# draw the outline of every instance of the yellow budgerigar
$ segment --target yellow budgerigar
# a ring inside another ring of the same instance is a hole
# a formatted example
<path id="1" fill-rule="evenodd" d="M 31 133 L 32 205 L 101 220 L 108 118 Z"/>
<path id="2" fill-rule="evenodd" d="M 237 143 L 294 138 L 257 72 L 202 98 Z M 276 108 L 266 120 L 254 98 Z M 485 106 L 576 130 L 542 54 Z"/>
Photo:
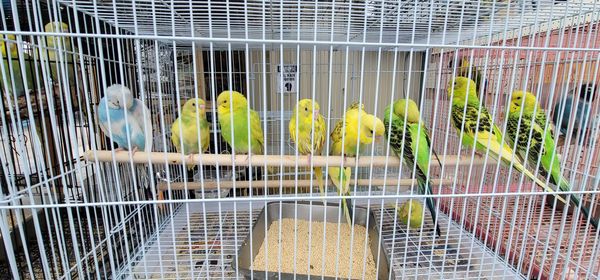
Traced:
<path id="1" fill-rule="evenodd" d="M 229 144 L 236 154 L 262 154 L 264 149 L 263 144 L 263 132 L 259 116 L 257 112 L 249 108 L 247 98 L 237 91 L 223 91 L 217 98 L 218 121 L 220 125 L 221 136 Z"/>
<path id="2" fill-rule="evenodd" d="M 345 119 L 338 121 L 331 134 L 330 155 L 345 156 L 353 157 L 358 156 L 360 151 L 364 151 L 367 144 L 371 144 L 376 137 L 383 137 L 385 130 L 383 122 L 378 118 L 365 112 L 358 102 L 349 107 L 345 114 Z M 349 184 L 349 180 L 351 176 L 351 168 L 347 167 L 343 169 L 336 167 L 330 167 L 328 172 L 332 181 L 337 188 L 340 195 L 350 195 Z M 345 212 L 347 222 L 350 223 L 351 219 L 350 213 L 351 209 L 351 202 L 347 202 L 342 199 L 342 206 Z"/>
<path id="3" fill-rule="evenodd" d="M 181 110 L 181 114 L 172 125 L 171 132 L 171 140 L 178 152 L 189 155 L 188 161 L 191 161 L 194 155 L 208 150 L 210 139 L 209 124 L 206 117 L 205 102 L 202 98 L 193 98 L 185 102 Z M 192 169 L 194 165 L 189 165 L 187 169 Z"/>
<path id="4" fill-rule="evenodd" d="M 503 142 L 503 137 L 499 128 L 494 124 L 491 116 L 485 107 L 483 107 L 478 98 L 476 91 L 476 86 L 473 81 L 465 77 L 456 77 L 449 82 L 448 89 L 448 95 L 452 101 L 451 116 L 454 126 L 459 134 L 463 146 L 474 147 L 478 152 L 485 153 L 489 151 L 489 155 L 493 158 L 499 160 L 507 166 L 511 165 L 517 171 L 524 174 L 545 190 L 549 192 L 555 191 L 525 168 L 519 159 L 507 143 Z M 563 198 L 555 194 L 560 201 L 565 202 Z"/>
<path id="5" fill-rule="evenodd" d="M 301 99 L 297 104 L 292 114 L 289 124 L 290 139 L 295 143 L 296 150 L 300 154 L 309 156 L 309 162 L 311 161 L 313 155 L 320 155 L 324 146 L 326 134 L 326 127 L 324 118 L 319 112 L 320 108 L 318 103 L 311 99 Z M 314 167 L 314 172 L 317 180 L 321 195 L 325 195 L 323 180 L 322 167 Z"/>
<path id="6" fill-rule="evenodd" d="M 395 210 L 396 210 L 399 220 L 403 223 L 407 225 L 411 228 L 418 229 L 423 225 L 423 207 L 422 203 L 415 199 L 411 199 L 403 203 L 399 208 L 396 204 L 392 205 Z"/>

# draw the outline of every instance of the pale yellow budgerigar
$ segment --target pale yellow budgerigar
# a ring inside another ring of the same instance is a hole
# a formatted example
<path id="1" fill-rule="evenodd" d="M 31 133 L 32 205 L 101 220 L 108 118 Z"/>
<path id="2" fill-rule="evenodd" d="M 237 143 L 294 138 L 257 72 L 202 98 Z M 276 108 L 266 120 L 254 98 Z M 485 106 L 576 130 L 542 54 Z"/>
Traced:
<path id="1" fill-rule="evenodd" d="M 200 98 L 192 98 L 185 103 L 181 110 L 181 114 L 172 125 L 171 132 L 171 139 L 178 152 L 189 155 L 188 161 L 191 161 L 194 155 L 208 150 L 210 139 L 209 124 L 206 117 L 205 106 L 205 101 Z M 192 169 L 194 165 L 189 165 L 187 169 Z"/>
<path id="2" fill-rule="evenodd" d="M 290 137 L 294 144 L 299 154 L 309 156 L 309 162 L 312 162 L 312 155 L 320 155 L 324 146 L 326 134 L 326 127 L 324 118 L 319 112 L 320 108 L 318 103 L 311 99 L 301 99 L 297 104 L 292 114 L 289 124 Z M 318 184 L 321 195 L 325 195 L 322 168 L 320 167 L 314 167 L 314 171 Z"/>

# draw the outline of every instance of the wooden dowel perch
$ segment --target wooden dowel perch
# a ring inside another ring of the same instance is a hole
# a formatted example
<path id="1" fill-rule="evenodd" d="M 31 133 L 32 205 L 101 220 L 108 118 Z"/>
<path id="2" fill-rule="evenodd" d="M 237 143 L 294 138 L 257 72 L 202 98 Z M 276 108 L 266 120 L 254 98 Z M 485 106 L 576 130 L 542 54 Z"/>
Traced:
<path id="1" fill-rule="evenodd" d="M 386 186 L 390 187 L 401 186 L 411 186 L 413 179 L 358 179 L 358 185 L 365 186 L 370 184 L 376 186 Z M 301 187 L 309 187 L 311 180 L 281 180 L 268 180 L 266 182 L 267 188 L 291 188 L 296 186 Z M 174 182 L 169 184 L 171 190 L 184 190 L 186 186 L 188 190 L 195 190 L 202 189 L 202 184 L 201 182 L 189 182 L 185 183 L 181 182 Z M 221 181 L 218 183 L 215 181 L 205 181 L 203 184 L 205 190 L 223 189 L 228 189 L 233 188 L 233 181 Z M 249 188 L 252 182 L 252 189 L 263 189 L 265 186 L 265 181 L 259 181 L 235 181 L 235 188 Z M 454 181 L 450 179 L 433 179 L 431 183 L 435 186 L 440 184 L 445 185 L 451 185 Z M 161 191 L 168 190 L 169 186 L 166 182 L 161 182 L 157 184 L 157 189 Z M 313 186 L 317 187 L 317 181 L 313 180 Z M 353 179 L 349 181 L 351 186 L 355 183 Z M 334 186 L 330 182 L 327 186 Z M 416 186 L 416 181 L 414 183 Z"/>
<path id="2" fill-rule="evenodd" d="M 91 161 L 97 160 L 101 162 L 129 162 L 131 156 L 134 163 L 171 164 L 217 165 L 224 166 L 244 166 L 252 165 L 256 167 L 265 166 L 275 166 L 292 167 L 296 166 L 303 167 L 310 167 L 308 157 L 300 155 L 297 158 L 293 155 L 254 155 L 250 156 L 244 155 L 238 155 L 234 156 L 225 154 L 198 154 L 193 156 L 193 162 L 188 162 L 189 157 L 176 153 L 150 152 L 152 153 L 140 152 L 136 152 L 132 157 L 128 151 L 115 152 L 114 159 L 111 151 L 102 150 L 92 151 L 91 150 L 86 152 L 84 156 L 86 160 Z M 372 165 L 378 167 L 382 167 L 386 165 L 390 167 L 399 166 L 400 162 L 398 157 L 391 155 L 389 157 L 383 156 L 370 156 L 367 155 L 359 157 L 358 161 L 352 157 L 347 157 L 343 167 L 368 167 Z M 484 158 L 476 155 L 473 159 L 463 154 L 460 159 L 455 155 L 439 155 L 442 165 L 451 166 L 455 166 L 484 165 Z M 312 165 L 316 167 L 319 166 L 339 167 L 342 163 L 342 156 L 312 156 Z M 431 166 L 438 166 L 437 160 L 431 159 Z M 488 164 L 496 163 L 494 159 L 488 158 Z"/>

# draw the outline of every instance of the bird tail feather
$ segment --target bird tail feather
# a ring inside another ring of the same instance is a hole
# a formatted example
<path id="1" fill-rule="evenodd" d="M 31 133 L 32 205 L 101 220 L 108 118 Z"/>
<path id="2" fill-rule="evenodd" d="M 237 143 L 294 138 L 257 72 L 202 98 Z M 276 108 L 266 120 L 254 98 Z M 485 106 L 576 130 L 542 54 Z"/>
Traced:
<path id="1" fill-rule="evenodd" d="M 325 196 L 325 192 L 324 185 L 322 168 L 320 167 L 314 167 L 314 172 L 317 179 L 318 187 L 319 185 L 320 194 L 323 196 Z"/>
<path id="2" fill-rule="evenodd" d="M 560 202 L 566 203 L 566 200 L 556 193 L 556 191 L 549 187 L 544 182 L 539 179 L 532 173 L 523 166 L 520 161 L 515 155 L 511 148 L 506 145 L 500 146 L 500 142 L 495 141 L 493 140 L 488 142 L 488 138 L 484 136 L 485 137 L 478 137 L 477 142 L 484 147 L 488 147 L 493 157 L 497 158 L 501 156 L 501 160 L 508 164 L 512 164 L 513 168 L 519 172 L 524 174 L 532 180 L 538 185 L 546 191 L 554 194 L 554 195 Z M 491 133 L 489 136 L 492 137 Z"/>
<path id="3" fill-rule="evenodd" d="M 343 171 L 338 167 L 330 167 L 331 171 L 330 176 L 335 186 L 337 187 L 339 195 L 346 195 L 346 196 L 350 194 L 349 187 L 349 178 L 351 178 L 351 168 L 349 167 L 344 168 Z M 351 200 L 342 199 L 342 208 L 347 222 L 351 225 L 351 220 L 352 204 Z"/>
<path id="4" fill-rule="evenodd" d="M 435 209 L 436 207 L 433 197 L 427 197 L 426 199 L 426 203 L 427 207 L 430 212 L 432 219 L 432 221 L 435 226 L 436 233 L 440 238 L 441 236 L 441 232 L 439 224 L 437 222 L 437 214 Z M 423 185 L 425 192 L 426 195 L 431 195 L 433 194 L 431 186 L 429 181 L 427 179 Z"/>
<path id="5" fill-rule="evenodd" d="M 590 213 L 590 209 L 581 204 L 580 200 L 576 196 L 575 194 L 571 194 L 569 200 L 573 203 L 576 208 L 580 209 L 584 216 L 587 221 L 597 230 L 598 230 L 598 220 L 594 219 Z M 560 189 L 564 191 L 568 191 L 571 190 L 569 183 L 563 178 L 561 178 L 560 183 Z"/>

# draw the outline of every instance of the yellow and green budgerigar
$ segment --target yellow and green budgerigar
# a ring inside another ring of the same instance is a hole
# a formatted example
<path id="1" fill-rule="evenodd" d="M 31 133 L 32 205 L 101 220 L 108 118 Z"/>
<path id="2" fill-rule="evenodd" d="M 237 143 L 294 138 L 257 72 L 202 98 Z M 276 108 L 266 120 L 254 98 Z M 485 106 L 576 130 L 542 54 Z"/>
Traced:
<path id="1" fill-rule="evenodd" d="M 414 199 L 411 199 L 403 203 L 399 208 L 395 203 L 393 206 L 397 213 L 399 220 L 403 223 L 407 225 L 411 228 L 415 228 L 416 229 L 420 228 L 423 224 L 423 205 L 419 201 Z"/>
<path id="2" fill-rule="evenodd" d="M 67 80 L 70 85 L 75 85 L 75 63 L 77 63 L 74 58 L 73 47 L 69 36 L 47 36 L 46 39 L 47 50 L 42 50 L 42 56 L 46 59 L 49 64 L 52 79 L 55 84 L 64 82 L 62 81 L 63 74 L 61 65 L 65 65 Z M 69 26 L 65 23 L 56 21 L 47 23 L 44 27 L 44 32 L 63 33 L 69 33 Z"/>
<path id="3" fill-rule="evenodd" d="M 17 43 L 15 35 L 10 34 L 4 36 L 5 41 L 0 42 L 0 49 L 2 57 L 2 63 L 3 71 L 6 76 L 6 84 L 4 84 L 4 79 L 0 71 L 0 90 L 5 91 L 5 85 L 8 90 L 8 92 L 13 93 L 18 97 L 23 96 L 26 92 L 25 84 L 29 90 L 34 90 L 34 75 L 32 67 L 33 62 L 28 54 L 24 52 L 20 54 L 23 58 L 24 62 L 24 68 L 25 76 L 23 78 Z M 14 89 L 12 84 L 14 81 Z"/>
<path id="4" fill-rule="evenodd" d="M 320 155 L 322 151 L 326 137 L 326 126 L 324 118 L 319 112 L 320 108 L 318 103 L 311 99 L 301 99 L 297 104 L 292 114 L 289 124 L 290 139 L 294 142 L 297 151 L 300 154 L 309 156 L 309 162 L 311 161 L 313 155 Z M 322 167 L 314 167 L 314 171 L 318 184 L 321 195 L 325 195 L 323 180 Z"/>
<path id="5" fill-rule="evenodd" d="M 237 154 L 263 154 L 263 131 L 261 125 L 259 116 L 257 112 L 249 108 L 247 98 L 237 91 L 223 91 L 217 98 L 218 121 L 221 128 L 221 134 L 223 138 L 232 148 Z"/>
<path id="6" fill-rule="evenodd" d="M 491 116 L 486 108 L 482 106 L 477 96 L 474 82 L 466 77 L 456 77 L 449 81 L 447 92 L 452 101 L 451 110 L 451 118 L 461 140 L 461 144 L 468 147 L 473 147 L 478 151 L 482 153 L 489 152 L 490 156 L 508 166 L 512 165 L 515 170 L 524 174 L 532 180 L 543 189 L 549 192 L 553 192 L 559 201 L 566 202 L 563 198 L 556 194 L 553 189 L 549 187 L 532 173 L 524 167 L 520 160 L 507 143 L 503 142 L 503 136 L 499 128 L 494 124 Z"/>
<path id="7" fill-rule="evenodd" d="M 400 99 L 385 109 L 384 122 L 385 126 L 388 130 L 386 134 L 391 148 L 398 157 L 402 156 L 406 161 L 409 168 L 413 170 L 413 176 L 417 179 L 419 193 L 427 195 L 433 194 L 431 183 L 428 176 L 430 161 L 431 142 L 426 128 L 420 119 L 419 109 L 416 103 L 410 99 Z M 441 231 L 437 220 L 435 201 L 432 197 L 426 197 L 426 204 L 431 214 L 433 222 L 436 228 L 437 235 L 441 237 Z"/>
<path id="8" fill-rule="evenodd" d="M 531 168 L 535 168 L 539 164 L 538 172 L 544 177 L 549 177 L 549 181 L 553 184 L 558 186 L 561 191 L 570 191 L 571 187 L 568 181 L 563 176 L 561 172 L 561 165 L 553 136 L 553 132 L 550 125 L 545 129 L 547 122 L 546 114 L 536 101 L 536 97 L 532 93 L 523 91 L 516 91 L 512 94 L 509 106 L 509 113 L 507 119 L 507 128 L 506 139 L 508 143 L 515 146 L 516 150 L 522 158 L 526 158 Z M 591 216 L 588 208 L 582 205 L 576 195 L 572 194 L 569 200 L 577 207 L 581 207 L 581 210 L 587 220 L 597 229 L 599 223 Z"/>
<path id="9" fill-rule="evenodd" d="M 352 157 L 358 156 L 360 151 L 364 151 L 367 145 L 372 143 L 376 137 L 383 136 L 385 130 L 383 122 L 378 118 L 373 115 L 366 113 L 363 106 L 358 103 L 354 103 L 347 109 L 344 119 L 337 122 L 330 136 L 331 140 L 329 154 L 337 156 Z M 349 182 L 351 175 L 351 168 L 329 167 L 329 175 L 333 183 L 337 187 L 339 195 L 350 195 Z M 352 205 L 343 198 L 342 205 L 348 223 L 352 223 L 350 214 Z"/>
<path id="10" fill-rule="evenodd" d="M 482 73 L 474 66 L 470 64 L 469 59 L 464 57 L 460 59 L 460 64 L 457 70 L 457 76 L 467 77 L 475 82 L 475 88 L 477 93 L 479 93 L 481 89 L 485 95 L 486 91 L 486 81 Z"/>
<path id="11" fill-rule="evenodd" d="M 209 124 L 206 117 L 205 102 L 202 98 L 192 98 L 184 103 L 181 110 L 181 114 L 172 125 L 171 130 L 171 140 L 177 151 L 186 155 L 189 155 L 189 161 L 191 161 L 194 154 L 208 151 L 210 139 Z M 189 165 L 187 169 L 192 169 L 194 165 Z"/>

